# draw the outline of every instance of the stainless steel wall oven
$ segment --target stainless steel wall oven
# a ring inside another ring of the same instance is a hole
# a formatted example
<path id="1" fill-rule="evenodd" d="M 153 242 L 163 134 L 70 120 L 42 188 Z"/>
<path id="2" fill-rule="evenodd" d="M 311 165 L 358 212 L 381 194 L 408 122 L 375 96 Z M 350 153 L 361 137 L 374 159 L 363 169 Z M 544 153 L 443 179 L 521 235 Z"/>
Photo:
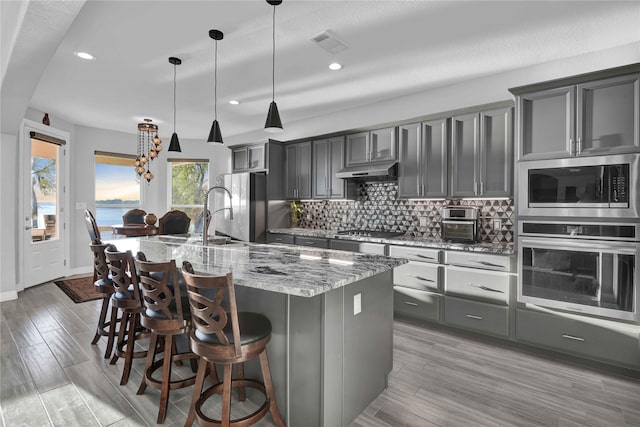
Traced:
<path id="1" fill-rule="evenodd" d="M 640 297 L 639 293 L 640 271 L 640 222 L 631 223 L 560 222 L 538 221 L 520 221 L 518 295 L 519 302 L 624 320 L 640 321 Z"/>
<path id="2" fill-rule="evenodd" d="M 624 155 L 600 156 L 519 162 L 519 181 L 522 185 L 518 200 L 519 216 L 565 216 L 603 218 L 640 218 L 640 195 L 639 154 L 626 154 Z"/>

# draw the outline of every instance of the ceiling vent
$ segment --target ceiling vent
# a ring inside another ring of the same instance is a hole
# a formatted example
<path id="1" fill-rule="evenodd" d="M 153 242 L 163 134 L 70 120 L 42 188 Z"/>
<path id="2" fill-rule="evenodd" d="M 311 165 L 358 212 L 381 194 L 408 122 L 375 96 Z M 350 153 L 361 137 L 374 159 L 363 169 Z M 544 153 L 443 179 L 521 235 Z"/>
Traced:
<path id="1" fill-rule="evenodd" d="M 346 49 L 348 47 L 335 37 L 335 34 L 328 30 L 320 33 L 312 37 L 310 40 L 327 51 L 334 54 Z"/>

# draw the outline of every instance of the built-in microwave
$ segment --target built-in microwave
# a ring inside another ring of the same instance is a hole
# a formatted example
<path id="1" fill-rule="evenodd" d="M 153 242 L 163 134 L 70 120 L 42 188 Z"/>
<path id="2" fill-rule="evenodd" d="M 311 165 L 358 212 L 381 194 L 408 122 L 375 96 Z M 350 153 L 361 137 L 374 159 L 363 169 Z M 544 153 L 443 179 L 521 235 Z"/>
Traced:
<path id="1" fill-rule="evenodd" d="M 521 189 L 518 199 L 518 216 L 555 217 L 627 218 L 640 218 L 639 173 L 640 154 L 626 154 L 624 155 L 600 156 L 521 162 L 519 166 L 519 183 Z"/>

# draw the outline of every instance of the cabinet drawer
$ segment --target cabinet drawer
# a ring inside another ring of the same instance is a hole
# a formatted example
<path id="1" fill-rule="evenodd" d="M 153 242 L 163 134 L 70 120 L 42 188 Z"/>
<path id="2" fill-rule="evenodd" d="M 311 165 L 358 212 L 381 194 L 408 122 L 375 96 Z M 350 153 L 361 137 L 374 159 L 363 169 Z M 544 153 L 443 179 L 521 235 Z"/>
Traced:
<path id="1" fill-rule="evenodd" d="M 417 319 L 437 322 L 439 321 L 442 296 L 437 294 L 398 286 L 394 286 L 394 315 L 398 315 Z"/>
<path id="2" fill-rule="evenodd" d="M 386 244 L 354 241 L 337 239 L 329 239 L 329 248 L 333 249 L 364 253 L 378 255 L 386 255 Z"/>
<path id="3" fill-rule="evenodd" d="M 444 315 L 445 323 L 467 329 L 504 337 L 509 337 L 509 312 L 508 307 L 480 302 L 464 300 L 447 296 L 445 299 Z"/>
<path id="4" fill-rule="evenodd" d="M 640 326 L 627 325 L 599 319 L 589 318 L 581 318 L 575 315 L 546 313 L 522 309 L 516 309 L 516 340 L 526 342 L 589 358 L 601 360 L 628 367 L 640 368 Z"/>
<path id="5" fill-rule="evenodd" d="M 475 268 L 479 268 L 491 270 L 504 271 L 508 272 L 512 270 L 513 261 L 513 257 L 503 255 L 481 254 L 472 252 L 452 251 L 446 251 L 446 264 Z"/>
<path id="6" fill-rule="evenodd" d="M 425 248 L 419 248 L 408 246 L 397 246 L 391 245 L 389 248 L 389 256 L 424 262 L 440 263 L 440 256 L 441 250 Z"/>
<path id="7" fill-rule="evenodd" d="M 294 241 L 296 245 L 310 246 L 319 248 L 328 249 L 328 239 L 322 238 L 311 237 L 295 236 Z"/>
<path id="8" fill-rule="evenodd" d="M 394 269 L 394 284 L 415 289 L 436 291 L 439 290 L 440 277 L 439 272 L 442 267 L 437 265 L 417 262 L 413 261 L 410 261 Z"/>
<path id="9" fill-rule="evenodd" d="M 292 235 L 283 234 L 275 233 L 269 233 L 267 237 L 267 243 L 293 244 L 294 244 L 294 236 Z"/>
<path id="10" fill-rule="evenodd" d="M 510 289 L 511 275 L 507 273 L 469 268 L 450 266 L 446 266 L 445 271 L 445 294 L 473 298 L 493 303 L 508 305 L 509 301 L 509 293 Z"/>

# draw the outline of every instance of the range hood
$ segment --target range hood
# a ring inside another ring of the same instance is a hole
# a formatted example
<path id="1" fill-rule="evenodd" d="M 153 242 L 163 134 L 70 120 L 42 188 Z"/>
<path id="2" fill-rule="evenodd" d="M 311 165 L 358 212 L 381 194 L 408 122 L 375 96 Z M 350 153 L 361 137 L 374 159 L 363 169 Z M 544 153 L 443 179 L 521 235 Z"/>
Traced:
<path id="1" fill-rule="evenodd" d="M 397 161 L 387 162 L 371 164 L 354 165 L 346 167 L 336 173 L 336 178 L 347 179 L 372 180 L 397 180 Z"/>

